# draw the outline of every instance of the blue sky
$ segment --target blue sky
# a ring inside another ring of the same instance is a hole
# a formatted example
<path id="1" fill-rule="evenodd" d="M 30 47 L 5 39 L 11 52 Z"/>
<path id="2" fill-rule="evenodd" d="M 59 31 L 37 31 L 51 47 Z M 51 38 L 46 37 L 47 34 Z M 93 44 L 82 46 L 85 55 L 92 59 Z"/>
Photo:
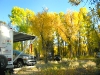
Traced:
<path id="1" fill-rule="evenodd" d="M 84 6 L 84 5 L 84 3 L 80 3 L 82 4 L 78 6 L 72 6 L 69 2 L 68 4 L 68 0 L 0 0 L 0 19 L 1 21 L 5 21 L 7 23 L 11 20 L 8 18 L 8 14 L 11 14 L 11 11 L 14 6 L 16 6 L 26 9 L 27 8 L 35 12 L 35 13 L 43 11 L 43 8 L 47 7 L 49 9 L 48 12 L 57 12 L 58 13 L 62 11 L 62 12 L 66 13 L 68 9 L 79 11 L 79 8 Z M 86 5 L 85 5 L 88 9 L 89 5 L 88 7 L 89 4 L 88 4 Z"/>

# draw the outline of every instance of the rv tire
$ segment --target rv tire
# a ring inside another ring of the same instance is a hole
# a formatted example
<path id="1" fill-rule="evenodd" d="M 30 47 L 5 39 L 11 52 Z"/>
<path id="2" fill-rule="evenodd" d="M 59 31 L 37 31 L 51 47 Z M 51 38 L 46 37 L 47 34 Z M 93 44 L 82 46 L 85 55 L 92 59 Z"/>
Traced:
<path id="1" fill-rule="evenodd" d="M 5 69 L 8 63 L 8 61 L 6 57 L 7 56 L 1 55 L 0 56 L 0 69 Z"/>

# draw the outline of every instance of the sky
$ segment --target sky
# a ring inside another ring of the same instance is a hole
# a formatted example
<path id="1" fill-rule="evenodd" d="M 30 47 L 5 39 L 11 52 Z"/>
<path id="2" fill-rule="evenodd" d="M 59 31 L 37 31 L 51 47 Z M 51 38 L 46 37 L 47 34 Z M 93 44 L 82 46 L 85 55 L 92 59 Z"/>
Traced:
<path id="1" fill-rule="evenodd" d="M 11 11 L 14 6 L 18 6 L 18 7 L 26 9 L 26 8 L 31 10 L 35 12 L 36 13 L 44 11 L 43 10 L 43 8 L 48 8 L 48 12 L 58 12 L 56 13 L 62 12 L 66 13 L 68 9 L 69 10 L 72 10 L 79 11 L 80 8 L 84 6 L 84 4 L 86 8 L 87 7 L 88 9 L 89 5 L 87 2 L 86 6 L 85 3 L 82 3 L 78 6 L 72 6 L 69 2 L 68 4 L 68 0 L 0 0 L 0 21 L 5 21 L 3 22 L 9 23 L 10 21 L 9 17 L 7 16 L 12 13 L 11 12 Z"/>

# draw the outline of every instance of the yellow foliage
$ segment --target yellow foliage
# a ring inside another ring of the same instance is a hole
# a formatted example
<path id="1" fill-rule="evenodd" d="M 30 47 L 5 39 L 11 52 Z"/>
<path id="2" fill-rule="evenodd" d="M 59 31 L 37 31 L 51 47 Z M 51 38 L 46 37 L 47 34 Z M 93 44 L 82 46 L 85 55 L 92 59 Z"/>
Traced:
<path id="1" fill-rule="evenodd" d="M 100 18 L 100 8 L 98 8 L 97 10 L 97 14 L 99 15 Z"/>
<path id="2" fill-rule="evenodd" d="M 80 7 L 80 13 L 87 14 L 88 12 L 87 8 L 86 7 L 82 7 L 81 9 Z"/>
<path id="3" fill-rule="evenodd" d="M 73 21 L 74 24 L 78 24 L 79 17 L 78 16 L 79 13 L 78 12 L 74 12 L 72 13 Z"/>
<path id="4" fill-rule="evenodd" d="M 80 21 L 84 20 L 83 19 L 83 14 L 81 13 L 80 12 L 78 16 Z"/>
<path id="5" fill-rule="evenodd" d="M 61 36 L 63 40 L 67 42 L 67 36 L 69 35 L 66 34 L 66 30 L 64 26 L 62 25 L 58 26 L 57 25 L 57 30 L 59 35 Z"/>
<path id="6" fill-rule="evenodd" d="M 46 12 L 41 12 L 43 13 L 37 13 L 37 14 L 34 19 L 34 17 L 32 18 L 30 18 L 32 24 L 31 28 L 35 35 L 39 36 L 43 36 L 44 39 L 48 39 L 48 37 L 51 37 L 52 31 L 52 26 L 53 24 L 52 20 L 54 20 L 53 15 L 54 14 L 50 14 Z M 51 15 L 51 16 L 50 17 L 50 15 Z"/>
<path id="7" fill-rule="evenodd" d="M 54 46 L 54 50 L 55 56 L 57 53 L 58 47 L 56 46 Z"/>
<path id="8" fill-rule="evenodd" d="M 78 14 L 80 13 L 76 12 L 72 12 L 70 11 L 66 13 L 65 16 L 65 20 L 66 26 L 65 24 L 66 32 L 67 37 L 69 37 L 71 41 L 72 40 L 74 39 L 75 41 L 76 37 L 76 36 L 78 32 L 79 28 L 79 23 L 78 25 L 79 21 L 78 17 L 79 19 Z"/>

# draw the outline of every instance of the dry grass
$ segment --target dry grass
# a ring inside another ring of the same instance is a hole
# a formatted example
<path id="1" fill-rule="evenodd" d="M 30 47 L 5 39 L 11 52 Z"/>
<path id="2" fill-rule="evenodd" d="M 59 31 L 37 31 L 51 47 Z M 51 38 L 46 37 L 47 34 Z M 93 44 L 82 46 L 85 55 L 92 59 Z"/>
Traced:
<path id="1" fill-rule="evenodd" d="M 82 63 L 81 65 L 80 65 L 77 67 L 73 67 L 69 66 L 70 61 L 63 60 L 62 62 L 51 62 L 53 61 L 46 63 L 48 64 L 46 64 L 42 62 L 37 63 L 34 68 L 29 68 L 23 67 L 23 69 L 22 69 L 16 74 L 14 75 L 100 75 L 100 69 L 94 66 L 91 66 L 87 64 L 87 66 L 87 67 L 82 67 Z M 87 63 L 89 63 L 91 61 L 86 61 L 88 62 L 84 63 L 83 66 L 85 64 L 86 66 L 86 64 Z M 89 64 L 92 64 L 94 65 L 92 62 Z"/>

